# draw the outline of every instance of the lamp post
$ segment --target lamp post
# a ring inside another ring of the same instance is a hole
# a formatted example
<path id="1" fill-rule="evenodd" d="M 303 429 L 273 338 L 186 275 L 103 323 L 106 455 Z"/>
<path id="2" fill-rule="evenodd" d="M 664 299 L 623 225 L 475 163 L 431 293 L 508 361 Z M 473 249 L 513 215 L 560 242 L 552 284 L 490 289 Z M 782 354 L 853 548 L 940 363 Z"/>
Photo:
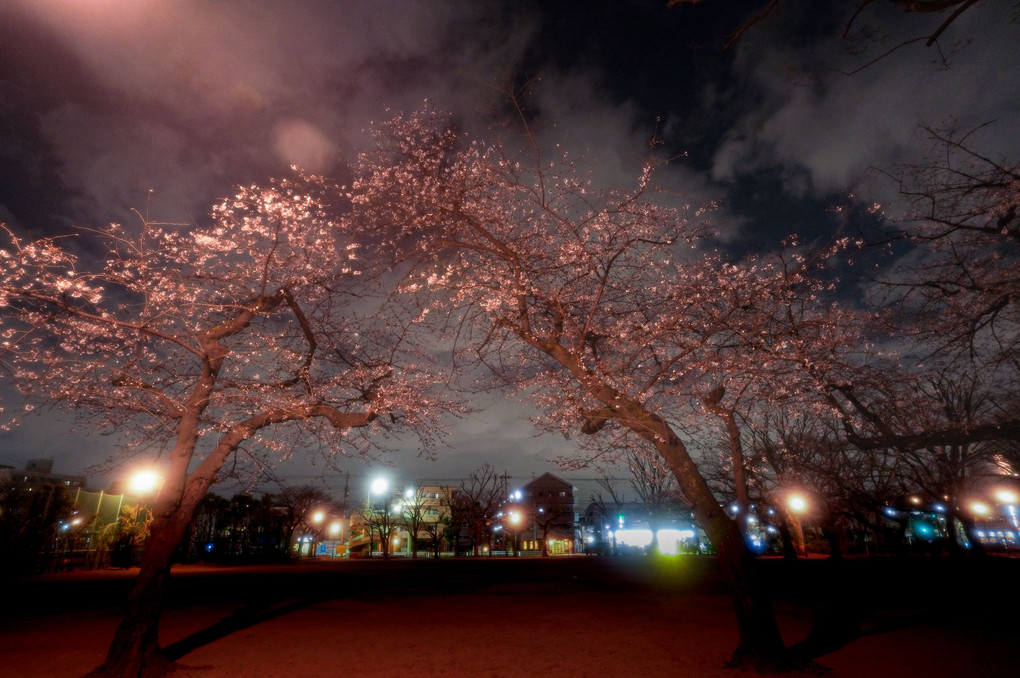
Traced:
<path id="1" fill-rule="evenodd" d="M 513 530 L 513 553 L 515 557 L 519 555 L 519 551 L 517 548 L 518 528 L 522 521 L 522 516 L 520 512 L 515 510 L 513 510 L 508 513 L 508 518 Z"/>
<path id="2" fill-rule="evenodd" d="M 790 510 L 791 520 L 793 524 L 797 542 L 797 550 L 799 555 L 804 558 L 807 558 L 807 552 L 802 523 L 801 516 L 807 509 L 807 502 L 805 498 L 798 494 L 793 494 L 787 497 L 787 506 Z"/>
<path id="3" fill-rule="evenodd" d="M 129 480 L 128 487 L 137 500 L 135 508 L 134 522 L 137 523 L 140 512 L 142 498 L 157 490 L 161 480 L 160 475 L 154 471 L 149 469 L 144 469 L 133 474 Z"/>
<path id="4" fill-rule="evenodd" d="M 120 539 L 114 546 L 114 552 L 111 557 L 117 564 L 126 568 L 132 564 L 135 542 L 140 536 L 139 523 L 143 499 L 150 494 L 157 493 L 162 480 L 160 474 L 151 469 L 141 469 L 132 474 L 128 480 L 128 489 L 136 500 L 134 514 L 132 520 L 131 535 L 125 539 Z"/>
<path id="5" fill-rule="evenodd" d="M 317 548 L 319 540 L 321 526 L 325 518 L 325 513 L 321 510 L 315 510 L 310 518 L 314 532 L 312 541 L 310 543 L 310 551 L 308 555 L 311 557 L 316 557 Z"/>

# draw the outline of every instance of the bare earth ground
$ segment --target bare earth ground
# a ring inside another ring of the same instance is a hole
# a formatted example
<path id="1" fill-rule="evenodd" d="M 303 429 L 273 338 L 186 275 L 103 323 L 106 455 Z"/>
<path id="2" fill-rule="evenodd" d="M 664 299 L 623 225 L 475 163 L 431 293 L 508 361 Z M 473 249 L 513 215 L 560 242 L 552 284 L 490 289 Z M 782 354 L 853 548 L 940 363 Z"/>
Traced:
<path id="1" fill-rule="evenodd" d="M 667 677 L 732 678 L 743 674 L 723 667 L 737 641 L 729 599 L 709 559 L 675 560 L 660 566 L 643 559 L 621 564 L 613 559 L 567 558 L 541 562 L 317 562 L 267 568 L 174 567 L 175 586 L 164 617 L 161 638 L 182 666 L 180 678 L 409 677 L 443 675 L 494 678 L 553 676 L 566 678 Z M 818 618 L 825 619 L 835 589 L 840 621 L 851 620 L 856 636 L 817 657 L 815 672 L 835 678 L 992 678 L 1020 676 L 1016 593 L 1020 560 L 996 559 L 992 569 L 956 568 L 929 558 L 905 562 L 856 564 L 838 571 L 824 562 L 775 563 L 777 611 L 787 645 L 805 641 Z M 121 595 L 130 573 L 106 571 L 41 575 L 11 587 L 0 621 L 0 676 L 15 678 L 73 678 L 100 664 L 117 621 L 117 608 L 99 586 Z"/>

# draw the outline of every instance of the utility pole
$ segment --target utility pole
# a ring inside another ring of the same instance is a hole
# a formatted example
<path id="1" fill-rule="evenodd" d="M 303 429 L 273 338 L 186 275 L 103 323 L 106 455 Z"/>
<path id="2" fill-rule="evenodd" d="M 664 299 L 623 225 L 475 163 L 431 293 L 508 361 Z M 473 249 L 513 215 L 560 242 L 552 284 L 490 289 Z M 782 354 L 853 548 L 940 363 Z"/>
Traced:
<path id="1" fill-rule="evenodd" d="M 349 491 L 350 473 L 348 472 L 345 476 L 345 484 L 343 496 L 342 507 L 342 511 L 344 516 L 346 517 L 348 508 Z"/>

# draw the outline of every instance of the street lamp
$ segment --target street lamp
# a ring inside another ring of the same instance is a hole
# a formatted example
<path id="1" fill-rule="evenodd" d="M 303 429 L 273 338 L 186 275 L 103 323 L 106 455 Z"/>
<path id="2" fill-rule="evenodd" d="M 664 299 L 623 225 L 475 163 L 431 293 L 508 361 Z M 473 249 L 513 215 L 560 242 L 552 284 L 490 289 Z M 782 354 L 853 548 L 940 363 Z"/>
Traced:
<path id="1" fill-rule="evenodd" d="M 384 495 L 389 488 L 389 481 L 384 477 L 381 476 L 376 478 L 371 482 L 370 489 L 370 493 L 374 495 Z"/>
<path id="2" fill-rule="evenodd" d="M 796 534 L 797 544 L 797 549 L 802 557 L 807 558 L 807 552 L 802 523 L 801 516 L 807 509 L 807 502 L 805 498 L 798 494 L 793 494 L 788 496 L 787 501 L 787 505 L 790 510 L 791 520 Z"/>
<path id="3" fill-rule="evenodd" d="M 320 534 L 321 526 L 326 516 L 324 511 L 320 510 L 316 510 L 311 514 L 310 518 L 313 534 L 308 542 L 309 546 L 308 557 L 315 557 Z"/>
<path id="4" fill-rule="evenodd" d="M 160 478 L 159 474 L 152 470 L 147 469 L 139 471 L 132 475 L 129 481 L 129 489 L 136 495 L 142 495 L 147 494 L 157 488 L 160 482 Z"/>
<path id="5" fill-rule="evenodd" d="M 132 474 L 128 479 L 127 484 L 128 489 L 135 499 L 135 508 L 129 535 L 124 535 L 114 547 L 114 553 L 111 558 L 116 560 L 118 565 L 129 567 L 133 560 L 133 552 L 141 535 L 139 527 L 143 499 L 148 495 L 158 492 L 162 479 L 161 475 L 153 469 L 140 469 Z"/>
<path id="6" fill-rule="evenodd" d="M 513 510 L 508 513 L 508 519 L 513 528 L 513 552 L 515 556 L 519 555 L 519 552 L 517 548 L 518 528 L 522 521 L 522 516 L 519 511 Z"/>
<path id="7" fill-rule="evenodd" d="M 137 523 L 141 506 L 141 499 L 157 490 L 161 482 L 161 477 L 156 471 L 149 469 L 143 469 L 135 473 L 129 478 L 128 487 L 131 492 L 137 499 L 134 518 L 134 522 Z"/>
<path id="8" fill-rule="evenodd" d="M 373 533 L 373 518 L 376 513 L 372 498 L 372 495 L 383 496 L 389 491 L 389 483 L 388 479 L 382 476 L 378 476 L 371 481 L 369 488 L 369 495 L 366 501 L 368 512 L 368 528 L 370 541 L 368 557 L 372 557 L 372 553 L 374 549 Z M 380 536 L 380 546 L 383 552 L 383 557 L 388 558 L 388 530 L 384 530 L 384 526 L 381 521 L 388 521 L 386 514 L 387 509 L 384 507 L 380 513 L 380 521 L 378 525 Z"/>

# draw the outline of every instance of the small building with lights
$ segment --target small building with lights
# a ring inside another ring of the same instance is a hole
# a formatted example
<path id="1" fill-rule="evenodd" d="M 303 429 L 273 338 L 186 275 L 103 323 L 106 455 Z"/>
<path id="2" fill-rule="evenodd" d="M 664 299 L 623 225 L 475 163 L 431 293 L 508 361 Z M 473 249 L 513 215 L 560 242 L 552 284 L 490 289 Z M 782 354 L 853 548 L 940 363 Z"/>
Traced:
<path id="1" fill-rule="evenodd" d="M 574 496 L 575 488 L 569 483 L 550 473 L 544 473 L 522 487 L 516 503 L 522 515 L 519 537 L 520 550 L 548 554 L 566 554 L 580 552 Z"/>

